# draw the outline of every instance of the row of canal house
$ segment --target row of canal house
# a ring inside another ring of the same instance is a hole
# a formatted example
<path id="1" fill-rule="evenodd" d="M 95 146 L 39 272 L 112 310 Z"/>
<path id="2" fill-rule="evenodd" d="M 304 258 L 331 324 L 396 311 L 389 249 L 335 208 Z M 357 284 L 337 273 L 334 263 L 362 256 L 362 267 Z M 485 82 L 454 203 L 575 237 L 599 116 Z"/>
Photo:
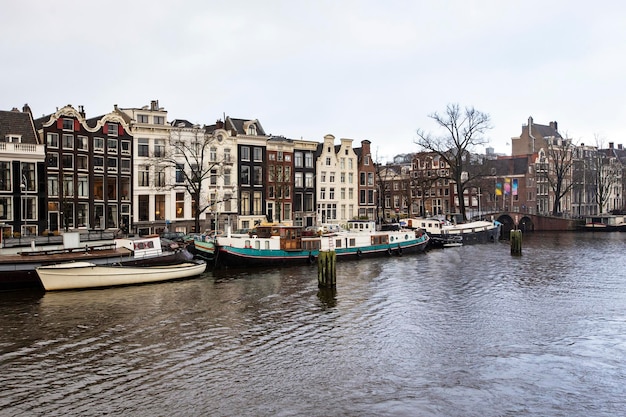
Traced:
<path id="1" fill-rule="evenodd" d="M 342 139 L 336 145 L 334 136 L 326 135 L 321 142 L 285 138 L 266 134 L 259 121 L 226 117 L 211 125 L 196 125 L 184 119 L 168 120 L 168 112 L 155 101 L 146 106 L 135 108 L 114 107 L 112 112 L 88 119 L 83 107 L 64 106 L 53 113 L 33 120 L 30 108 L 0 111 L 0 225 L 4 236 L 55 234 L 65 230 L 119 230 L 125 233 L 151 234 L 166 231 L 195 232 L 195 206 L 206 208 L 200 215 L 200 231 L 248 228 L 264 221 L 276 221 L 305 226 L 343 222 L 356 217 L 373 219 L 376 215 L 375 167 L 371 158 L 370 141 L 364 140 L 359 148 L 352 148 L 353 139 Z M 185 183 L 191 172 L 202 173 L 202 193 L 198 202 Z"/>
<path id="2" fill-rule="evenodd" d="M 519 136 L 511 138 L 512 156 L 495 155 L 489 147 L 486 154 L 472 156 L 482 161 L 475 165 L 483 171 L 480 176 L 463 195 L 468 217 L 494 212 L 515 212 L 544 215 L 551 215 L 554 211 L 555 193 L 554 188 L 556 171 L 562 170 L 562 189 L 564 194 L 560 200 L 558 214 L 567 217 L 581 217 L 624 209 L 624 197 L 626 185 L 622 179 L 626 162 L 626 150 L 619 144 L 616 148 L 611 141 L 606 148 L 575 143 L 559 134 L 557 121 L 544 125 L 536 123 L 530 116 Z M 454 182 L 450 177 L 450 167 L 436 154 L 429 151 L 397 155 L 391 164 L 380 167 L 377 174 L 382 215 L 387 219 L 425 215 L 451 215 L 458 212 L 459 201 Z M 604 197 L 598 199 L 599 191 Z"/>

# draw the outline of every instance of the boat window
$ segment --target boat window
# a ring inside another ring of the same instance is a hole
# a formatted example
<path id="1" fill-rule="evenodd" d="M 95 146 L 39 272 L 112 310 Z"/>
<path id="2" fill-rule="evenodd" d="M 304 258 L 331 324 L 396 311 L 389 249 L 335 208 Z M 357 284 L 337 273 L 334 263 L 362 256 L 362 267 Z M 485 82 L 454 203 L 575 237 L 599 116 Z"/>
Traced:
<path id="1" fill-rule="evenodd" d="M 261 241 L 257 240 L 255 242 L 255 249 L 260 249 L 260 242 Z"/>
<path id="2" fill-rule="evenodd" d="M 268 250 L 270 249 L 270 243 L 269 241 L 265 241 L 265 249 Z"/>
<path id="3" fill-rule="evenodd" d="M 353 247 L 356 245 L 354 237 L 353 239 L 352 237 L 349 241 L 350 246 Z"/>
<path id="4" fill-rule="evenodd" d="M 251 247 L 250 240 L 245 240 L 244 245 L 245 247 L 249 248 Z"/>
<path id="5" fill-rule="evenodd" d="M 336 239 L 336 240 L 335 244 L 336 248 L 340 248 L 342 247 L 341 242 L 342 244 L 341 239 Z"/>

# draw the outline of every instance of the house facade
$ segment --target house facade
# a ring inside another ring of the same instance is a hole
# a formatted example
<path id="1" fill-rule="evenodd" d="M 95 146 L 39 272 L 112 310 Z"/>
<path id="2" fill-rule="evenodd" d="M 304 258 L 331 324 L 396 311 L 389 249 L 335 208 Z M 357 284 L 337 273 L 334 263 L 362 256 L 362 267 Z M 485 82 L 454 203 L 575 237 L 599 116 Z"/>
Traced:
<path id="1" fill-rule="evenodd" d="M 132 200 L 133 154 L 132 137 L 127 119 L 116 107 L 109 114 L 87 119 L 82 105 L 77 109 L 68 104 L 52 114 L 34 121 L 40 137 L 45 138 L 45 164 L 47 195 L 47 222 L 49 232 L 74 229 L 107 229 L 127 233 L 131 226 Z"/>
<path id="2" fill-rule="evenodd" d="M 45 147 L 35 129 L 30 108 L 26 104 L 21 111 L 14 107 L 11 111 L 0 111 L 0 240 L 10 237 L 38 235 L 48 230 L 48 224 L 46 204 L 47 200 L 45 164 Z"/>

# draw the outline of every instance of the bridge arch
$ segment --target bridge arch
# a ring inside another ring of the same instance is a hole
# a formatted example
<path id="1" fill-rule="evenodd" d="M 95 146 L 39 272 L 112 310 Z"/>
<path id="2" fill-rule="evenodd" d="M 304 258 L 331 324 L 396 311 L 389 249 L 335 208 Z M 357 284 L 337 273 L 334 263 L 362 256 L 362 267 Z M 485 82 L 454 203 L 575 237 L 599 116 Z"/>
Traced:
<path id="1" fill-rule="evenodd" d="M 512 217 L 508 214 L 500 214 L 502 215 L 498 216 L 496 220 L 501 223 L 502 223 L 501 232 L 501 236 L 504 237 L 508 237 L 509 234 L 511 230 L 514 230 L 516 226 L 514 221 Z"/>
<path id="2" fill-rule="evenodd" d="M 519 221 L 518 225 L 518 229 L 522 230 L 522 232 L 527 232 L 534 231 L 535 226 L 532 220 L 529 216 L 523 216 Z"/>

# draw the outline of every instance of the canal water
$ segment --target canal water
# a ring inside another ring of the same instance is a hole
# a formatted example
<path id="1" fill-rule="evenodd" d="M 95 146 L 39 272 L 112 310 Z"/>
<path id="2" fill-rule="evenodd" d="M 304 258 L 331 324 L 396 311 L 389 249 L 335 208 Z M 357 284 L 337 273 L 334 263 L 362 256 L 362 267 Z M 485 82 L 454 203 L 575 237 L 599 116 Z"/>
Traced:
<path id="1" fill-rule="evenodd" d="M 612 416 L 626 415 L 626 234 L 538 234 L 525 234 L 522 257 L 512 257 L 507 242 L 434 250 L 424 254 L 337 263 L 337 292 L 318 291 L 315 265 L 272 270 L 210 272 L 194 280 L 131 287 L 51 293 L 23 292 L 0 293 L 0 416 L 66 415 L 203 416 Z"/>

